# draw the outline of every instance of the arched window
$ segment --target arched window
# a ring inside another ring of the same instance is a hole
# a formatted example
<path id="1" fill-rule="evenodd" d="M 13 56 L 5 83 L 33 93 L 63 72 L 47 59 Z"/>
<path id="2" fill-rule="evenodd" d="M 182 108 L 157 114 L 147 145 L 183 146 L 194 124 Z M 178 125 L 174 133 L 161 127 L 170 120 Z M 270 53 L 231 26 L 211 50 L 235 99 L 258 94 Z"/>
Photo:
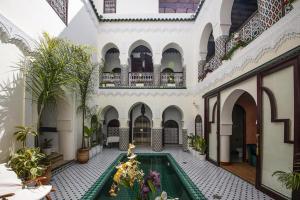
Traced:
<path id="1" fill-rule="evenodd" d="M 207 61 L 211 59 L 215 54 L 215 43 L 213 35 L 213 32 L 211 32 L 211 33 L 208 40 L 207 47 L 207 55 L 206 59 Z"/>
<path id="2" fill-rule="evenodd" d="M 195 119 L 195 135 L 197 135 L 202 136 L 203 134 L 202 129 L 203 131 L 202 126 L 202 119 L 200 115 L 197 115 Z"/>
<path id="3" fill-rule="evenodd" d="M 145 47 L 147 46 L 140 45 L 133 50 L 131 54 L 131 72 L 153 72 L 153 65 L 152 58 L 152 54 L 149 48 Z"/>

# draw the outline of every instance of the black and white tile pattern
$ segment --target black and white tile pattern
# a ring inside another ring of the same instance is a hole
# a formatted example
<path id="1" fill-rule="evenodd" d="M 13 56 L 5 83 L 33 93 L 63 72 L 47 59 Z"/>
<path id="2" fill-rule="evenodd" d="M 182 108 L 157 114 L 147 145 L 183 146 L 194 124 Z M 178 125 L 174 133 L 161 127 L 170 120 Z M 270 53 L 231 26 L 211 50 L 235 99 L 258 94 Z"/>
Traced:
<path id="1" fill-rule="evenodd" d="M 257 200 L 269 200 L 271 198 L 259 191 L 252 185 L 244 181 L 238 177 L 206 161 L 200 161 L 194 157 L 188 152 L 183 152 L 181 148 L 167 148 L 162 152 L 170 153 L 187 174 L 209 200 L 217 199 L 228 200 L 246 200 L 250 199 Z M 52 199 L 62 199 L 69 200 L 80 199 L 89 188 L 116 158 L 120 153 L 122 152 L 116 149 L 105 149 L 105 150 L 93 158 L 86 164 L 81 165 L 74 162 L 67 165 L 63 168 L 55 171 L 51 183 L 55 187 L 57 191 L 51 194 Z M 143 149 L 139 148 L 135 152 L 154 152 L 149 149 Z"/>

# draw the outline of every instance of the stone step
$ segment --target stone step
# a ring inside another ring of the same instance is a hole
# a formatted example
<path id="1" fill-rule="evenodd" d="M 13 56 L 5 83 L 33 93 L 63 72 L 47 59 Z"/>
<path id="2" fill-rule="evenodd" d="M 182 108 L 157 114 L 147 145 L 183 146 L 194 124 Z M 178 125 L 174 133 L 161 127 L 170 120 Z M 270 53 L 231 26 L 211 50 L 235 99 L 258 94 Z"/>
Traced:
<path id="1" fill-rule="evenodd" d="M 52 165 L 58 162 L 63 161 L 63 155 L 58 153 L 52 152 L 48 157 L 49 161 L 50 159 L 51 165 Z"/>

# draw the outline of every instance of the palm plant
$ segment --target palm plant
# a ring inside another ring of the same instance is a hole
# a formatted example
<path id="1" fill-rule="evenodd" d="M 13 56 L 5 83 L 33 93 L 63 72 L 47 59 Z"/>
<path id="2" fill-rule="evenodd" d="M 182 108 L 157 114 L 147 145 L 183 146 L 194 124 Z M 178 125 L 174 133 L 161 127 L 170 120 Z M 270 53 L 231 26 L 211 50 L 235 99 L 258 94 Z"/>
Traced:
<path id="1" fill-rule="evenodd" d="M 32 96 L 33 100 L 37 105 L 37 113 L 38 117 L 37 122 L 37 130 L 39 130 L 41 115 L 46 105 L 50 103 L 55 103 L 57 98 L 62 97 L 64 93 L 63 90 L 63 86 L 67 86 L 74 82 L 74 76 L 72 76 L 72 69 L 75 58 L 70 50 L 71 44 L 63 39 L 55 38 L 50 37 L 48 34 L 44 33 L 42 38 L 36 50 L 32 52 L 30 56 L 20 63 L 20 66 L 23 71 L 25 75 L 27 88 Z"/>
<path id="2" fill-rule="evenodd" d="M 84 126 L 84 137 L 87 138 L 88 141 L 87 146 L 90 147 L 91 145 L 91 139 L 92 135 L 96 132 L 95 131 L 94 127 L 90 127 L 90 128 L 86 126 Z"/>
<path id="3" fill-rule="evenodd" d="M 276 171 L 271 175 L 273 176 L 277 176 L 279 181 L 284 185 L 287 189 L 295 191 L 300 189 L 300 173 L 298 172 L 290 172 Z"/>
<path id="4" fill-rule="evenodd" d="M 37 136 L 37 132 L 33 130 L 31 129 L 33 128 L 22 126 L 16 126 L 17 130 L 18 129 L 14 134 L 16 137 L 17 141 L 23 142 L 22 143 L 22 147 L 25 148 L 26 146 L 26 141 L 28 136 L 30 135 Z"/>
<path id="5" fill-rule="evenodd" d="M 74 74 L 73 74 L 77 81 L 78 90 L 79 90 L 80 105 L 79 105 L 78 109 L 82 114 L 82 149 L 86 148 L 84 135 L 85 119 L 88 114 L 89 114 L 90 110 L 87 104 L 88 99 L 92 95 L 94 90 L 93 73 L 96 69 L 96 65 L 92 64 L 91 60 L 92 52 L 91 48 L 90 48 L 86 46 L 75 46 L 75 44 L 72 48 L 73 55 L 77 57 L 76 61 L 74 63 Z"/>

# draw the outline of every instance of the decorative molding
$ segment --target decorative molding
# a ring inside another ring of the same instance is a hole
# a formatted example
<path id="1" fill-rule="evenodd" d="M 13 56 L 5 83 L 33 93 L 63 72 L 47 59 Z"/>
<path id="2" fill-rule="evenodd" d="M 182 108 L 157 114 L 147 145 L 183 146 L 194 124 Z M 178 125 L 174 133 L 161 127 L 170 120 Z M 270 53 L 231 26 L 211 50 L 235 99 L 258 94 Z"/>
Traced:
<path id="1" fill-rule="evenodd" d="M 222 83 L 225 78 L 232 77 L 237 73 L 235 72 L 243 71 L 247 65 L 253 63 L 257 63 L 267 54 L 271 52 L 275 52 L 286 42 L 293 39 L 300 39 L 300 26 L 297 24 L 300 20 L 300 13 L 298 8 L 295 8 L 288 14 L 267 30 L 264 32 L 257 38 L 244 48 L 238 51 L 232 60 L 223 62 L 221 66 L 213 72 L 208 75 L 205 79 L 196 86 L 196 91 L 198 92 L 202 91 L 209 90 L 209 88 L 215 88 L 217 83 Z M 245 59 L 240 59 L 242 57 Z"/>
<path id="2" fill-rule="evenodd" d="M 283 123 L 284 125 L 284 143 L 288 143 L 293 144 L 293 141 L 290 140 L 290 119 L 279 119 L 277 113 L 277 108 L 276 99 L 273 93 L 270 89 L 266 87 L 262 87 L 262 91 L 266 93 L 268 97 L 270 102 L 271 112 L 271 122 L 274 123 Z"/>
<path id="3" fill-rule="evenodd" d="M 136 97 L 143 96 L 147 97 L 148 96 L 154 96 L 152 97 L 159 96 L 177 96 L 177 97 L 181 96 L 186 97 L 193 96 L 193 94 L 185 89 L 146 89 L 148 88 L 141 89 L 143 88 L 139 89 L 101 89 L 103 90 L 99 89 L 98 90 L 96 95 L 115 96 L 131 96 Z"/>
<path id="4" fill-rule="evenodd" d="M 34 41 L 25 33 L 16 26 L 6 18 L 4 16 L 0 14 L 0 38 L 1 42 L 6 43 L 8 43 L 16 45 L 24 55 L 28 55 L 31 52 L 35 45 Z"/>

